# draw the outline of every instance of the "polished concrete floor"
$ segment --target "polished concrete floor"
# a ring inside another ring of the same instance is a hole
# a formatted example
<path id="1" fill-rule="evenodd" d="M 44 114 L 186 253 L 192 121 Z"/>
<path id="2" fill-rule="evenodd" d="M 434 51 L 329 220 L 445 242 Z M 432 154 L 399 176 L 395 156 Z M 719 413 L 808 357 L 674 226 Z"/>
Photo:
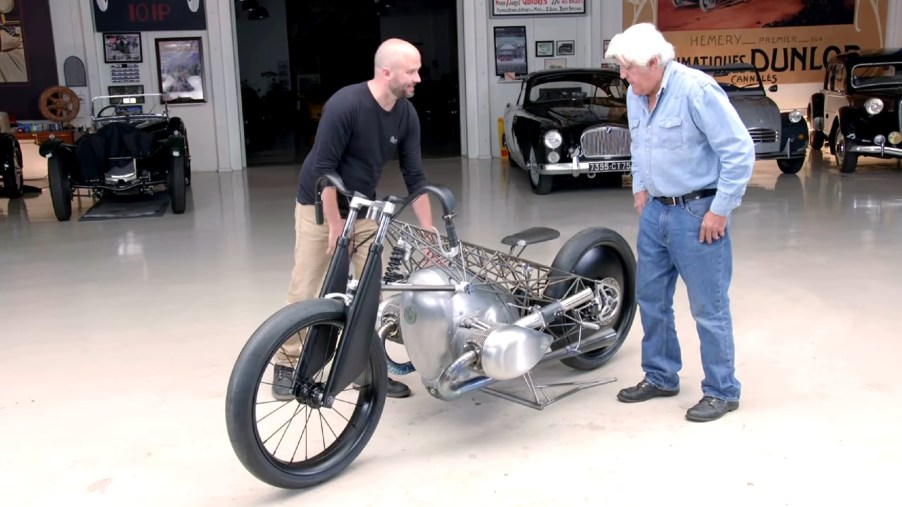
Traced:
<path id="1" fill-rule="evenodd" d="M 233 174 L 196 173 L 186 214 L 155 218 L 57 223 L 47 194 L 20 200 L 0 199 L 0 504 L 11 506 L 419 505 L 801 505 L 878 505 L 895 496 L 902 453 L 902 390 L 896 376 L 902 360 L 902 266 L 902 170 L 895 161 L 865 162 L 853 176 L 840 176 L 831 157 L 816 154 L 798 175 L 780 175 L 774 162 L 759 162 L 742 206 L 733 218 L 735 273 L 732 291 L 739 379 L 744 383 L 741 408 L 716 423 L 687 423 L 683 413 L 701 397 L 697 340 L 682 287 L 677 293 L 676 316 L 684 354 L 681 395 L 629 406 L 615 401 L 616 390 L 638 382 L 641 326 L 637 319 L 627 343 L 604 369 L 577 375 L 561 365 L 546 372 L 560 379 L 618 378 L 617 382 L 587 390 L 538 412 L 480 393 L 449 404 L 429 397 L 415 374 L 407 378 L 415 393 L 410 399 L 388 400 L 379 428 L 360 457 L 337 479 L 306 492 L 278 490 L 261 483 L 244 470 L 232 452 L 224 427 L 225 387 L 235 358 L 251 331 L 282 304 L 292 260 L 295 167 L 256 168 Z M 533 196 L 523 173 L 491 160 L 428 160 L 429 178 L 450 186 L 460 197 L 458 231 L 468 241 L 496 248 L 502 236 L 533 225 L 556 227 L 562 238 L 526 249 L 524 257 L 548 264 L 566 239 L 585 226 L 608 226 L 635 244 L 637 221 L 628 189 L 571 185 L 547 196 Z M 396 171 L 387 170 L 383 192 L 404 193 Z M 75 207 L 76 216 L 92 204 L 86 199 Z"/>

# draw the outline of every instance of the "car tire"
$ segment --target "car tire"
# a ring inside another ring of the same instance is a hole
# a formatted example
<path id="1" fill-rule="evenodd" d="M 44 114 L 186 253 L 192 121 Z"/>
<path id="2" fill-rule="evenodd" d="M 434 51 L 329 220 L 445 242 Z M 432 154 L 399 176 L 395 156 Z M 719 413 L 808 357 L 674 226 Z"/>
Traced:
<path id="1" fill-rule="evenodd" d="M 48 167 L 48 177 L 52 204 L 55 215 L 59 221 L 67 221 L 71 218 L 72 212 L 72 197 L 70 180 L 68 173 L 63 166 L 61 155 L 56 155 L 47 159 Z"/>
<path id="2" fill-rule="evenodd" d="M 699 5 L 701 9 L 703 12 L 707 12 L 715 8 L 716 4 L 716 0 L 699 0 Z"/>
<path id="3" fill-rule="evenodd" d="M 799 172 L 803 165 L 805 160 L 804 158 L 796 158 L 792 159 L 776 159 L 777 164 L 781 171 L 785 174 L 795 174 Z"/>
<path id="4" fill-rule="evenodd" d="M 4 185 L 3 189 L 7 197 L 12 198 L 18 198 L 23 196 L 24 192 L 24 172 L 22 164 L 22 156 L 18 142 L 13 138 L 11 144 L 13 149 L 8 155 L 8 160 L 0 161 L 3 165 L 8 166 L 2 175 Z"/>
<path id="5" fill-rule="evenodd" d="M 526 160 L 528 173 L 531 187 L 534 193 L 538 195 L 545 195 L 551 192 L 553 184 L 553 176 L 545 175 L 538 173 L 538 164 L 534 147 L 530 148 L 528 160 Z"/>
<path id="6" fill-rule="evenodd" d="M 167 177 L 172 211 L 176 214 L 181 214 L 185 212 L 186 204 L 186 160 L 185 156 L 171 157 L 170 171 Z"/>
<path id="7" fill-rule="evenodd" d="M 824 144 L 825 140 L 825 136 L 823 132 L 818 130 L 812 130 L 809 135 L 810 143 L 810 147 L 814 150 L 821 150 Z"/>
<path id="8" fill-rule="evenodd" d="M 836 162 L 840 172 L 846 174 L 854 173 L 857 165 L 858 158 L 858 154 L 848 152 L 849 142 L 841 131 L 838 131 L 836 135 L 835 146 L 835 152 Z"/>

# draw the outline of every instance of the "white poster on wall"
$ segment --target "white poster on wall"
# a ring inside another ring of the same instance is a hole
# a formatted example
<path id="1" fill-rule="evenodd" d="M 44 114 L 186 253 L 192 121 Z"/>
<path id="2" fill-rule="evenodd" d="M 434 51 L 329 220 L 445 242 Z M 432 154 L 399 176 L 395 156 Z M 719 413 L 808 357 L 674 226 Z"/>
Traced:
<path id="1" fill-rule="evenodd" d="M 492 16 L 515 16 L 522 15 L 527 16 L 558 15 L 565 14 L 569 15 L 586 14 L 586 7 L 585 0 L 493 0 L 492 5 Z"/>

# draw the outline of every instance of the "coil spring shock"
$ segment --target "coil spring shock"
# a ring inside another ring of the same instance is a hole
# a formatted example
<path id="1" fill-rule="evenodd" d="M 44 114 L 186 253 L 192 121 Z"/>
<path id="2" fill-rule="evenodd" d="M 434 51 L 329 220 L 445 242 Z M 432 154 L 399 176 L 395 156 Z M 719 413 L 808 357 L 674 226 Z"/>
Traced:
<path id="1" fill-rule="evenodd" d="M 383 277 L 383 283 L 391 283 L 400 281 L 404 279 L 404 275 L 395 271 L 400 268 L 406 252 L 403 246 L 395 245 L 391 252 L 386 271 Z"/>

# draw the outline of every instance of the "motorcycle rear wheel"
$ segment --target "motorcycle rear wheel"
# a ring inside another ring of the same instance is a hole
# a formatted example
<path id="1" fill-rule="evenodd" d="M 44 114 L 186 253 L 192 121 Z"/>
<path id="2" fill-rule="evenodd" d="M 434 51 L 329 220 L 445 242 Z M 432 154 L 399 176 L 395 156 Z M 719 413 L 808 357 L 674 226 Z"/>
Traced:
<path id="1" fill-rule="evenodd" d="M 621 295 L 617 312 L 611 325 L 617 334 L 617 339 L 613 344 L 561 360 L 563 364 L 578 370 L 593 370 L 603 365 L 619 350 L 628 335 L 637 310 L 635 294 L 636 280 L 636 263 L 634 254 L 626 240 L 617 232 L 607 228 L 598 227 L 581 230 L 565 243 L 552 262 L 552 272 L 572 273 L 598 281 L 606 279 L 616 280 Z M 547 287 L 545 294 L 548 298 L 562 299 L 570 289 L 562 284 Z M 562 331 L 561 336 L 571 335 L 571 338 L 562 338 L 559 342 L 569 340 L 568 345 L 575 345 L 579 340 L 573 337 L 578 327 L 574 324 L 572 332 Z M 564 345 L 556 342 L 552 347 L 557 348 Z"/>
<path id="2" fill-rule="evenodd" d="M 229 437 L 234 451 L 245 468 L 260 480 L 273 486 L 290 489 L 301 489 L 311 487 L 333 478 L 349 465 L 366 446 L 380 420 L 385 400 L 387 384 L 387 369 L 384 349 L 374 331 L 367 367 L 354 383 L 338 394 L 330 409 L 303 403 L 300 397 L 287 401 L 275 401 L 271 392 L 274 358 L 288 339 L 313 326 L 334 327 L 343 332 L 345 315 L 341 303 L 331 300 L 310 300 L 287 306 L 265 321 L 250 338 L 237 359 L 229 381 L 226 399 L 226 420 Z M 330 357 L 322 369 L 295 382 L 323 383 L 327 380 L 334 357 Z"/>

